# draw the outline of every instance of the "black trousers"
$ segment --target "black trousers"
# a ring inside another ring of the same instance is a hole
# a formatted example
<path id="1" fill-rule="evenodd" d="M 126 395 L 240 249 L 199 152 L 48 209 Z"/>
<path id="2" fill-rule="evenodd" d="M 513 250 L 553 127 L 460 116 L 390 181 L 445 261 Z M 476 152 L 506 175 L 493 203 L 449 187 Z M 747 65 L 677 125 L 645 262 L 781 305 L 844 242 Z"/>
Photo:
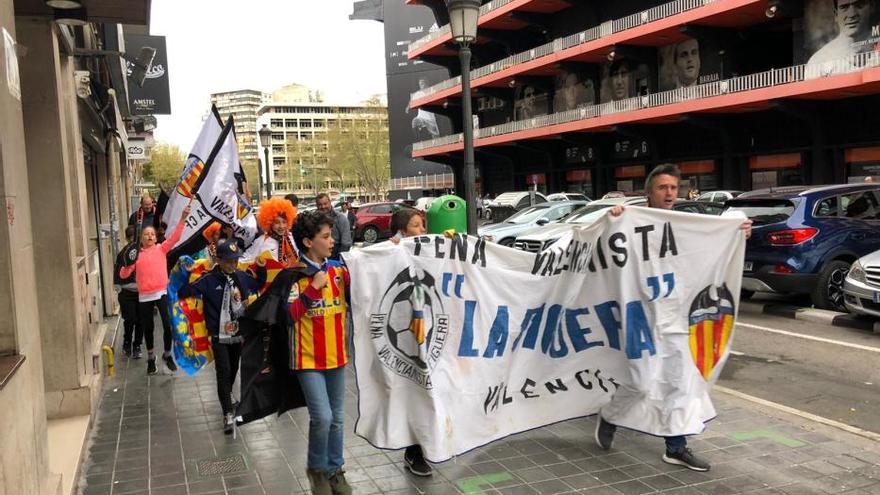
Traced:
<path id="1" fill-rule="evenodd" d="M 241 343 L 220 343 L 219 337 L 211 337 L 212 348 L 215 366 L 218 397 L 224 414 L 230 413 L 234 413 L 232 405 L 232 390 L 235 379 L 238 372 L 241 354 Z"/>
<path id="2" fill-rule="evenodd" d="M 137 292 L 123 289 L 118 293 L 118 300 L 123 321 L 124 331 L 124 336 L 123 345 L 127 347 L 132 344 L 136 346 L 141 346 L 143 339 L 143 331 L 138 318 L 138 296 Z"/>
<path id="3" fill-rule="evenodd" d="M 171 329 L 170 316 L 168 310 L 167 296 L 163 295 L 159 300 L 147 302 L 138 302 L 138 313 L 141 329 L 145 338 L 148 351 L 154 350 L 154 325 L 153 308 L 157 306 L 163 328 L 163 340 L 165 352 L 170 352 L 173 338 Z"/>

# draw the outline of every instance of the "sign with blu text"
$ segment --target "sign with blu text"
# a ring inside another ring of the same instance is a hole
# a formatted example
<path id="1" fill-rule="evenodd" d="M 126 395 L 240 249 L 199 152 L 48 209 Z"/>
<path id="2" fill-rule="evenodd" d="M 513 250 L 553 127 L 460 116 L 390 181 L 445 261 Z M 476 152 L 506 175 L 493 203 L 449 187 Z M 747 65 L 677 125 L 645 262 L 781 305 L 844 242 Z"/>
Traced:
<path id="1" fill-rule="evenodd" d="M 600 412 L 614 424 L 660 436 L 698 434 L 716 414 L 708 393 L 728 356 L 741 282 L 745 241 L 739 226 L 742 220 L 630 207 L 620 217 L 605 216 L 589 227 L 576 227 L 539 254 L 515 250 L 466 235 L 409 237 L 397 245 L 384 243 L 343 255 L 351 273 L 351 299 L 360 414 L 354 431 L 376 446 L 393 450 L 420 443 L 429 461 L 440 462 L 506 436 L 557 422 Z"/>

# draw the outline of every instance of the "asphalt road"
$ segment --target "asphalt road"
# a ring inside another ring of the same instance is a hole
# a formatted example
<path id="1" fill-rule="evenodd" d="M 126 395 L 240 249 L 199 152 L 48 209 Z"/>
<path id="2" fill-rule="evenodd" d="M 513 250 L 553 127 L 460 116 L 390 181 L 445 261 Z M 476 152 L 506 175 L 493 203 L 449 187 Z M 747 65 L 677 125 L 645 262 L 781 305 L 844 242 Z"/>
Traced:
<path id="1" fill-rule="evenodd" d="M 732 354 L 722 373 L 718 384 L 747 394 L 880 434 L 880 335 L 869 332 L 764 315 L 748 302 L 742 303 L 731 349 Z M 809 340 L 811 336 L 829 341 Z"/>

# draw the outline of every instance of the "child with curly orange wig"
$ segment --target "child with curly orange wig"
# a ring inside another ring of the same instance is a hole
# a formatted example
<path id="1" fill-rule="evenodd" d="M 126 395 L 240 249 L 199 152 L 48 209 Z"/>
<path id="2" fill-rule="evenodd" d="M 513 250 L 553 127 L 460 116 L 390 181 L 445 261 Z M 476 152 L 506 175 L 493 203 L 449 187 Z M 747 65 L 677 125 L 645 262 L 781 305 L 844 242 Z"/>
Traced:
<path id="1" fill-rule="evenodd" d="M 271 198 L 260 203 L 257 218 L 259 224 L 264 233 L 256 239 L 240 261 L 247 262 L 257 259 L 263 252 L 269 252 L 274 259 L 283 263 L 288 266 L 292 266 L 298 261 L 299 254 L 289 230 L 297 218 L 297 211 L 288 200 L 281 198 Z"/>

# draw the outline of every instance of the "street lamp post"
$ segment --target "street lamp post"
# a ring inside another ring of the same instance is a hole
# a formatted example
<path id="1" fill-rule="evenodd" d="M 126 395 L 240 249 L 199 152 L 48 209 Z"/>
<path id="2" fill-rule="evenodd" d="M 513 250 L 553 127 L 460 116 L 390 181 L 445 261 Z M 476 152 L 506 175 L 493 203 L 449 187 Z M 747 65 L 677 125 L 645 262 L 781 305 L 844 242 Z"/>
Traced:
<path id="1" fill-rule="evenodd" d="M 450 20 L 450 25 L 453 39 L 460 47 L 459 53 L 461 69 L 463 120 L 464 167 L 464 198 L 466 203 L 467 219 L 467 234 L 472 235 L 477 235 L 477 227 L 473 132 L 473 124 L 470 79 L 470 72 L 471 52 L 469 46 L 476 39 L 477 23 L 481 4 L 480 0 L 449 0 L 447 4 Z"/>
<path id="2" fill-rule="evenodd" d="M 264 160 L 266 172 L 266 199 L 271 199 L 272 195 L 272 181 L 271 177 L 272 175 L 269 160 L 269 149 L 271 138 L 271 130 L 264 123 L 262 127 L 258 132 L 260 141 L 264 151 Z"/>

